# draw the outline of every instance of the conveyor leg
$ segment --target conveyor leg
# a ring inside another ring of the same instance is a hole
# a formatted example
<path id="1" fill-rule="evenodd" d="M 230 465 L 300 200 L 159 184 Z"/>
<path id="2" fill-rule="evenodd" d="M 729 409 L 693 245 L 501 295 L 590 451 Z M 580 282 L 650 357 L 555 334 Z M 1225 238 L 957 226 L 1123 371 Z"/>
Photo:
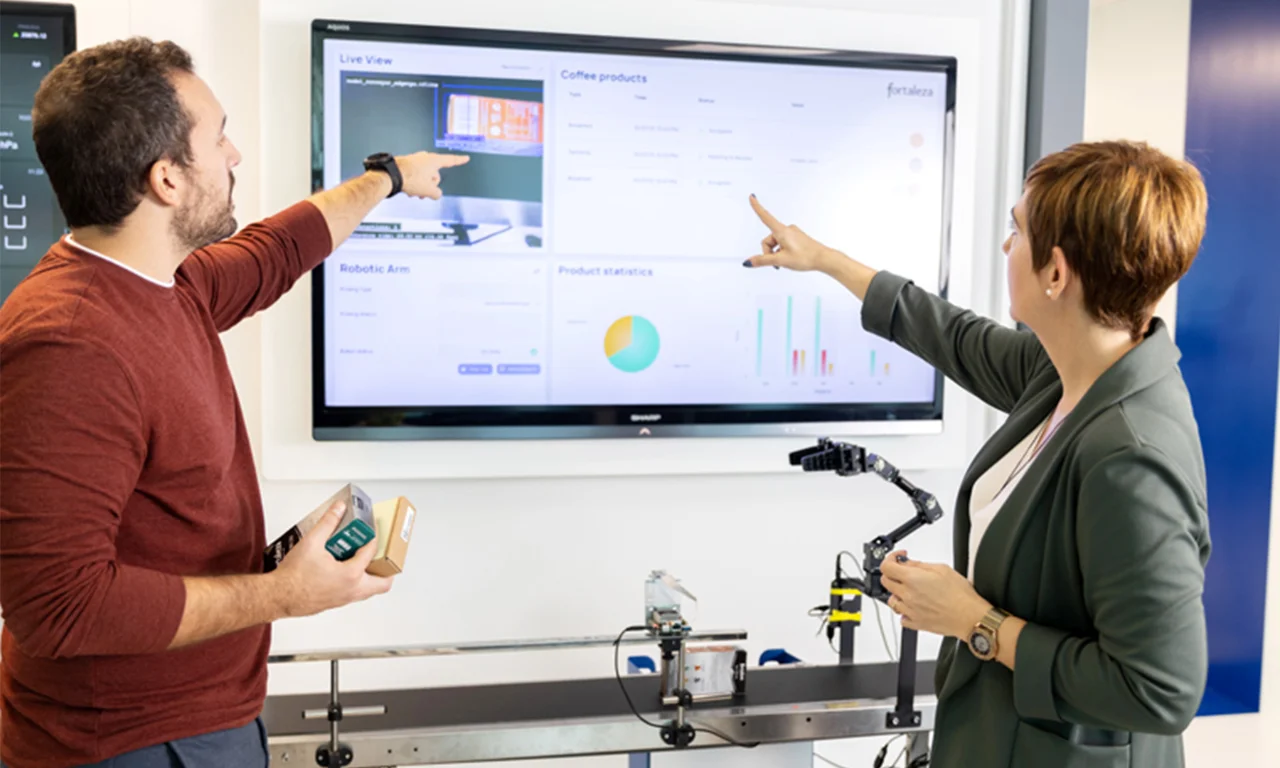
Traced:
<path id="1" fill-rule="evenodd" d="M 342 709 L 339 698 L 339 661 L 335 659 L 330 661 L 331 667 L 331 680 L 330 703 L 328 717 L 330 728 L 330 743 L 319 747 L 316 752 L 316 764 L 325 768 L 339 768 L 350 764 L 354 757 L 353 752 L 349 746 L 341 743 L 339 739 L 339 724 L 343 717 Z"/>

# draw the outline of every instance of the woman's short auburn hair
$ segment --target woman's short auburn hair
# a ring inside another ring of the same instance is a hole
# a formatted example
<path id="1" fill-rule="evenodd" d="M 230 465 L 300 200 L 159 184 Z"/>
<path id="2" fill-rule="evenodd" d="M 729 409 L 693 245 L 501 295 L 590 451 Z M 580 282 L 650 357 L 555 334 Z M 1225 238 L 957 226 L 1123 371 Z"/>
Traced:
<path id="1" fill-rule="evenodd" d="M 1201 175 L 1191 163 L 1171 157 L 1143 143 L 1110 141 L 1076 144 L 1039 160 L 1028 173 L 1025 181 L 1026 231 L 1031 242 L 1033 267 L 1039 272 L 1051 261 L 1052 248 L 1060 246 L 1072 271 L 1080 278 L 1086 310 L 1103 326 L 1128 330 L 1136 341 L 1144 335 L 1158 300 L 1188 270 L 1199 249 L 1206 223 L 1207 195 Z"/>

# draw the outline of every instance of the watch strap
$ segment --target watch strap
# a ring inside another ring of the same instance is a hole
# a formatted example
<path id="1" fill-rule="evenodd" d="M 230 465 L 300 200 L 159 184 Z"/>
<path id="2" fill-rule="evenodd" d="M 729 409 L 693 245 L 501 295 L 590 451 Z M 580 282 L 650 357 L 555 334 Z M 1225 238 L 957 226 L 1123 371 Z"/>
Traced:
<path id="1" fill-rule="evenodd" d="M 984 616 L 979 623 L 990 630 L 994 633 L 998 631 L 1000 627 L 1009 614 L 997 608 L 992 607 Z"/>
<path id="2" fill-rule="evenodd" d="M 982 661 L 990 661 L 997 657 L 999 651 L 998 632 L 1000 627 L 1008 616 L 1006 612 L 996 608 L 992 608 L 982 617 L 971 632 L 969 638 L 966 642 L 973 654 Z M 980 652 L 974 645 L 974 636 L 981 636 L 982 643 L 989 646 L 990 652 L 985 654 Z"/>
<path id="3" fill-rule="evenodd" d="M 364 164 L 365 170 L 374 170 L 386 173 L 391 180 L 392 188 L 387 197 L 392 197 L 403 190 L 403 177 L 393 156 L 388 153 L 379 153 L 366 158 Z"/>

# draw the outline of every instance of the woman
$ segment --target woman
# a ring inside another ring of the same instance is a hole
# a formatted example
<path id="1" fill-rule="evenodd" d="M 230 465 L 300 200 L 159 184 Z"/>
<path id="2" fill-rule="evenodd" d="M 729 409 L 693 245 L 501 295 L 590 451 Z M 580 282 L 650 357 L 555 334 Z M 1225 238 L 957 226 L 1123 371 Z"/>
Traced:
<path id="1" fill-rule="evenodd" d="M 934 766 L 1165 767 L 1183 764 L 1181 734 L 1196 712 L 1208 673 L 1202 583 L 1210 548 L 1202 454 L 1189 396 L 1176 364 L 1179 354 L 1161 320 L 1151 317 L 1157 301 L 1191 265 L 1203 233 L 1208 202 L 1197 170 L 1142 144 L 1077 144 L 1034 165 L 1013 213 L 1013 232 L 1005 243 L 1012 316 L 1034 333 L 1017 332 L 958 308 L 888 272 L 877 272 L 779 222 L 752 197 L 752 205 L 770 231 L 759 254 L 743 264 L 826 272 L 862 300 L 863 327 L 906 348 L 1009 417 L 973 461 L 961 485 L 955 508 L 954 567 L 888 557 L 882 570 L 903 626 L 946 636 L 938 665 Z"/>

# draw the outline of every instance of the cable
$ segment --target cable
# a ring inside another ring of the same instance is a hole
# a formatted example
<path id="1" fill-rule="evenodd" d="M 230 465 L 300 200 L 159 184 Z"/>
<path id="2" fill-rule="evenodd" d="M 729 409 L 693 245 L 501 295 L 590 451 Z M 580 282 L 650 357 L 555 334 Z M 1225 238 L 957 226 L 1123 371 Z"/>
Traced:
<path id="1" fill-rule="evenodd" d="M 890 617 L 890 621 L 891 633 L 894 638 L 894 646 L 891 651 L 888 640 L 885 634 L 880 608 L 879 601 L 871 599 L 876 618 L 879 633 L 881 637 L 883 645 L 891 661 L 897 661 L 898 653 L 898 641 L 897 628 L 894 624 L 893 616 Z"/>
<path id="2" fill-rule="evenodd" d="M 815 751 L 813 753 L 813 757 L 835 768 L 847 768 L 841 764 L 834 761 Z"/>
<path id="3" fill-rule="evenodd" d="M 760 742 L 740 742 L 718 730 L 706 725 L 697 725 L 691 719 L 687 722 L 694 727 L 694 731 L 706 733 L 717 737 L 733 745 L 741 748 L 750 749 L 759 746 Z"/>
<path id="4" fill-rule="evenodd" d="M 872 604 L 876 617 L 878 630 L 882 640 L 882 644 L 891 661 L 896 661 L 899 653 L 897 635 L 892 616 L 890 618 L 891 633 L 894 637 L 894 648 L 890 649 L 889 642 L 885 634 L 879 601 L 872 598 L 866 597 Z M 842 550 L 837 557 L 837 570 L 840 577 L 845 577 L 846 573 L 843 568 L 842 561 L 846 555 L 852 560 L 860 575 L 865 581 L 866 577 L 865 571 L 854 555 L 849 550 Z"/>
<path id="5" fill-rule="evenodd" d="M 621 677 L 619 665 L 619 649 L 621 640 L 626 633 L 634 631 L 643 631 L 647 629 L 646 627 L 637 625 L 628 627 L 622 631 L 614 641 L 614 662 L 615 674 L 619 687 L 623 694 L 632 712 L 640 721 L 653 728 L 661 730 L 664 726 L 649 721 L 638 712 L 627 691 Z"/>
<path id="6" fill-rule="evenodd" d="M 908 756 L 911 745 L 910 739 L 906 739 L 904 746 L 898 756 L 891 765 L 891 768 L 898 766 L 898 763 Z"/>
<path id="7" fill-rule="evenodd" d="M 856 557 L 848 550 L 839 551 L 837 558 L 837 567 L 842 577 L 845 573 L 842 564 L 842 558 L 847 555 L 854 563 L 860 574 L 865 578 L 865 574 L 860 563 L 858 562 Z"/>
<path id="8" fill-rule="evenodd" d="M 818 630 L 815 633 L 815 637 L 819 637 L 828 626 L 831 608 L 827 605 L 822 605 L 809 609 L 808 616 L 812 618 L 821 618 Z"/>
<path id="9" fill-rule="evenodd" d="M 823 634 L 824 630 L 829 630 L 834 633 L 834 628 L 831 628 L 830 621 L 831 610 L 830 606 L 818 606 L 809 610 L 808 616 L 821 619 L 818 629 L 815 633 L 815 637 L 819 637 Z M 828 637 L 828 644 L 833 652 L 839 654 L 839 650 L 834 644 L 834 634 L 829 634 Z"/>
<path id="10" fill-rule="evenodd" d="M 910 761 L 904 763 L 904 768 L 927 768 L 930 763 L 930 756 L 926 746 L 925 752 L 917 756 L 913 759 L 910 759 L 910 750 L 913 746 L 911 738 L 909 736 L 905 743 L 903 752 L 899 754 L 899 761 L 905 757 Z M 916 738 L 925 738 L 924 734 L 916 734 Z M 891 767 L 898 765 L 898 760 L 895 760 Z"/>
<path id="11" fill-rule="evenodd" d="M 904 735 L 900 734 L 890 739 L 881 749 L 875 759 L 874 768 L 882 768 L 884 760 L 891 745 Z M 929 763 L 928 755 L 921 755 L 911 762 L 906 768 L 926 768 Z M 846 768 L 846 767 L 815 751 L 813 757 L 835 768 Z M 898 757 L 888 768 L 892 768 L 897 765 L 911 745 L 909 741 L 903 752 L 899 753 Z"/>
<path id="12" fill-rule="evenodd" d="M 667 726 L 650 721 L 639 713 L 628 693 L 621 677 L 619 662 L 619 651 L 621 639 L 629 632 L 647 630 L 647 627 L 637 625 L 625 628 L 614 641 L 614 661 L 615 677 L 632 713 L 643 723 L 655 729 L 661 730 Z M 689 719 L 688 724 L 693 727 L 694 732 L 701 732 L 718 737 L 732 745 L 744 748 L 756 748 L 760 742 L 745 743 L 737 740 L 712 727 L 704 725 L 695 725 L 693 721 Z"/>
<path id="13" fill-rule="evenodd" d="M 905 734 L 899 734 L 888 740 L 880 749 L 873 763 L 873 768 L 882 768 L 889 749 L 898 739 L 903 737 Z M 896 764 L 897 760 L 893 762 Z"/>

